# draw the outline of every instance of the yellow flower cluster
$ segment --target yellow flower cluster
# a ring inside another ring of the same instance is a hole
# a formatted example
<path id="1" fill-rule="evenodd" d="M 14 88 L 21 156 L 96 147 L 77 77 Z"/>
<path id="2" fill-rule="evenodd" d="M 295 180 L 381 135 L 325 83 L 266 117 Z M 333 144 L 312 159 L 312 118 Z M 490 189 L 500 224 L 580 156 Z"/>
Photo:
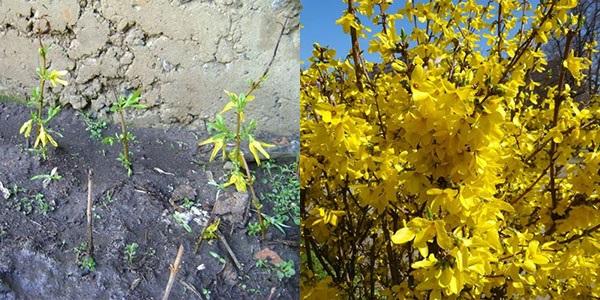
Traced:
<path id="1" fill-rule="evenodd" d="M 352 295 L 361 298 L 375 297 L 433 299 L 522 297 L 549 296 L 555 298 L 600 298 L 600 161 L 600 95 L 590 95 L 584 100 L 573 100 L 574 90 L 581 84 L 590 61 L 570 50 L 571 35 L 578 20 L 568 11 L 578 4 L 574 0 L 545 1 L 534 9 L 524 1 L 500 0 L 489 6 L 473 0 L 461 1 L 436 0 L 425 3 L 408 1 L 399 11 L 388 13 L 392 0 L 350 0 L 350 9 L 337 22 L 349 36 L 371 31 L 356 20 L 367 17 L 381 29 L 370 40 L 368 51 L 380 54 L 381 63 L 373 63 L 352 56 L 339 60 L 334 50 L 315 45 L 310 65 L 301 75 L 302 150 L 300 167 L 303 203 L 303 262 L 302 287 L 304 299 L 344 298 Z M 540 50 L 550 37 L 566 38 L 566 57 L 560 67 L 560 81 L 552 85 L 536 83 L 530 74 L 547 70 L 546 55 Z M 397 19 L 413 24 L 413 29 L 397 31 Z M 355 44 L 351 53 L 361 53 Z"/>

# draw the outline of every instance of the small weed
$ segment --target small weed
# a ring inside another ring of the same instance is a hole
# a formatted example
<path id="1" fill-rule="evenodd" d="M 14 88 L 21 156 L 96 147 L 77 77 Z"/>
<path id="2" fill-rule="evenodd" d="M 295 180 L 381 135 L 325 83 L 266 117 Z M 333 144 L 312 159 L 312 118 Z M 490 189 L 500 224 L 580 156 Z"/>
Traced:
<path id="1" fill-rule="evenodd" d="M 52 181 L 57 181 L 63 178 L 62 176 L 58 174 L 57 168 L 56 167 L 51 170 L 50 174 L 42 174 L 34 176 L 31 179 L 32 181 L 37 180 L 42 180 L 42 184 L 44 188 L 48 188 L 47 187 L 51 182 Z"/>
<path id="2" fill-rule="evenodd" d="M 127 262 L 130 265 L 132 265 L 136 255 L 137 255 L 137 251 L 139 247 L 139 246 L 136 242 L 129 244 L 126 245 L 124 252 Z"/>
<path id="3" fill-rule="evenodd" d="M 202 288 L 202 293 L 204 297 L 208 300 L 212 299 L 211 298 L 211 292 L 210 290 L 206 288 Z"/>
<path id="4" fill-rule="evenodd" d="M 262 232 L 263 232 L 263 229 L 261 224 L 257 222 L 249 222 L 247 226 L 247 231 L 248 235 L 252 236 L 256 236 Z"/>
<path id="5" fill-rule="evenodd" d="M 54 210 L 54 205 L 53 205 L 45 200 L 45 196 L 41 193 L 37 193 L 34 197 L 35 205 L 36 203 L 37 208 L 41 214 L 45 215 L 50 211 Z"/>
<path id="6" fill-rule="evenodd" d="M 288 260 L 288 261 L 281 262 L 276 268 L 276 273 L 279 280 L 283 280 L 284 279 L 293 277 L 296 274 L 294 262 L 292 260 Z"/>
<path id="7" fill-rule="evenodd" d="M 187 222 L 181 213 L 177 212 L 174 212 L 172 216 L 175 222 L 182 227 L 189 233 L 193 233 L 192 229 Z"/>
<path id="8" fill-rule="evenodd" d="M 255 264 L 256 267 L 262 269 L 268 269 L 269 265 L 268 266 L 268 261 L 265 259 L 258 259 Z"/>
<path id="9" fill-rule="evenodd" d="M 219 254 L 212 251 L 209 251 L 209 254 L 219 261 L 222 264 L 226 264 L 226 262 L 225 258 L 220 255 Z"/>
<path id="10" fill-rule="evenodd" d="M 263 195 L 263 198 L 273 203 L 274 221 L 281 223 L 285 223 L 290 220 L 296 225 L 300 225 L 300 185 L 297 173 L 297 163 L 293 163 L 288 165 L 279 165 L 268 162 L 264 164 L 263 169 L 268 173 L 270 178 L 266 179 L 270 184 L 271 191 Z"/>
<path id="11" fill-rule="evenodd" d="M 32 197 L 24 197 L 17 201 L 13 203 L 9 206 L 21 212 L 25 215 L 31 214 L 34 210 L 34 207 L 41 215 L 47 215 L 47 213 L 54 210 L 55 208 L 54 202 L 46 202 L 45 197 L 42 193 L 38 193 Z"/>
<path id="12" fill-rule="evenodd" d="M 99 119 L 94 118 L 90 113 L 86 113 L 82 114 L 86 127 L 86 131 L 90 134 L 90 138 L 93 140 L 101 141 L 103 138 L 103 132 L 108 126 L 107 122 L 105 120 Z"/>
<path id="13" fill-rule="evenodd" d="M 183 200 L 182 207 L 189 210 L 190 209 L 194 206 L 195 203 L 194 200 L 188 199 L 190 198 L 185 197 Z"/>
<path id="14" fill-rule="evenodd" d="M 85 270 L 87 270 L 91 272 L 94 272 L 96 267 L 96 264 L 94 259 L 86 255 L 82 260 L 81 263 L 80 267 Z"/>
<path id="15" fill-rule="evenodd" d="M 284 222 L 288 220 L 287 216 L 285 215 L 280 215 L 270 216 L 265 214 L 261 214 L 266 221 L 268 225 L 272 225 L 284 234 L 286 233 L 284 228 L 290 228 L 290 226 L 284 224 Z"/>
<path id="16" fill-rule="evenodd" d="M 73 249 L 73 251 L 75 255 L 76 262 L 81 269 L 84 270 L 92 272 L 95 271 L 96 267 L 96 263 L 94 259 L 87 254 L 87 249 L 88 247 L 86 242 L 83 242 Z"/>
<path id="17" fill-rule="evenodd" d="M 100 204 L 102 207 L 106 209 L 108 206 L 114 202 L 113 193 L 113 192 L 109 190 L 105 193 L 103 201 Z"/>

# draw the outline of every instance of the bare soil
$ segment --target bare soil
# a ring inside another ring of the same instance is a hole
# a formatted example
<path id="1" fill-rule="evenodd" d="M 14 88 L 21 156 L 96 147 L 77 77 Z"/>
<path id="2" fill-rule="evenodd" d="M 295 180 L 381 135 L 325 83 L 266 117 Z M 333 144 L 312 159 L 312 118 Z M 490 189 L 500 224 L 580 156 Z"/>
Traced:
<path id="1" fill-rule="evenodd" d="M 138 141 L 132 146 L 134 175 L 129 178 L 117 159 L 119 146 L 107 146 L 91 139 L 85 127 L 82 117 L 70 110 L 63 111 L 50 125 L 64 136 L 58 139 L 60 146 L 50 151 L 48 160 L 42 161 L 26 149 L 25 140 L 18 134 L 19 126 L 29 117 L 29 109 L 18 104 L 0 103 L 0 181 L 7 189 L 17 185 L 21 190 L 5 200 L 0 192 L 0 299 L 160 299 L 169 278 L 169 266 L 175 258 L 178 246 L 181 242 L 185 249 L 182 266 L 171 294 L 172 299 L 299 299 L 298 275 L 280 281 L 274 272 L 256 266 L 255 254 L 266 248 L 274 251 L 285 260 L 292 259 L 298 269 L 298 229 L 296 225 L 286 229 L 285 235 L 272 227 L 264 238 L 248 236 L 245 223 L 257 217 L 251 209 L 245 210 L 242 222 L 230 222 L 224 215 L 220 230 L 242 267 L 239 271 L 236 267 L 221 241 L 203 242 L 199 252 L 193 253 L 196 239 L 211 216 L 215 203 L 239 196 L 229 189 L 222 191 L 208 183 L 211 178 L 222 183 L 225 172 L 222 162 L 208 163 L 208 152 L 196 149 L 197 138 L 192 132 L 179 129 L 133 129 Z M 86 240 L 87 169 L 93 169 L 95 271 L 87 271 L 79 266 L 75 249 Z M 175 209 L 170 200 L 179 205 L 184 197 L 194 198 L 197 215 L 189 223 L 194 233 L 189 233 L 172 218 Z M 50 173 L 55 166 L 63 179 L 51 182 L 45 189 L 40 180 L 30 180 L 34 175 Z M 135 258 L 130 264 L 124 255 L 125 246 L 132 243 L 140 244 Z M 259 194 L 270 190 L 268 181 L 256 180 Z M 46 212 L 35 198 L 37 194 L 43 194 L 43 202 L 54 208 Z M 257 178 L 268 176 L 254 165 Z M 217 254 L 225 259 L 225 265 L 212 255 Z M 107 134 L 116 132 L 117 127 L 109 127 Z M 265 210 L 268 215 L 271 206 L 266 202 Z"/>

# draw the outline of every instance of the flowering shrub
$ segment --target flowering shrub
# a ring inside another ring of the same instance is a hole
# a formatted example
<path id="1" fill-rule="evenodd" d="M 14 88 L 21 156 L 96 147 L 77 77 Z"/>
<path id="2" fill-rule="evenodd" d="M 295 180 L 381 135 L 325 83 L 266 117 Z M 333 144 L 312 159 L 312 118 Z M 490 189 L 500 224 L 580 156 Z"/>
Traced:
<path id="1" fill-rule="evenodd" d="M 375 297 L 432 299 L 449 298 L 529 298 L 548 295 L 554 298 L 600 298 L 599 270 L 600 247 L 600 96 L 591 94 L 576 102 L 573 91 L 586 77 L 590 59 L 573 55 L 572 36 L 580 29 L 582 16 L 568 12 L 578 4 L 575 0 L 542 1 L 534 8 L 526 1 L 502 0 L 483 4 L 476 0 L 456 1 L 435 0 L 424 3 L 407 2 L 400 10 L 391 12 L 389 0 L 347 0 L 348 8 L 338 21 L 353 46 L 347 58 L 337 60 L 335 50 L 315 45 L 309 68 L 301 73 L 302 156 L 301 160 L 303 264 L 302 285 L 304 299 L 361 298 Z M 545 85 L 531 77 L 548 69 L 546 54 L 540 49 L 552 38 L 566 39 L 557 84 Z M 368 51 L 380 55 L 381 63 L 364 60 L 358 41 L 371 32 Z M 360 19 L 370 19 L 379 29 L 365 27 Z M 397 29 L 398 20 L 404 20 L 412 29 Z M 597 45 L 591 42 L 585 48 L 590 57 Z"/>

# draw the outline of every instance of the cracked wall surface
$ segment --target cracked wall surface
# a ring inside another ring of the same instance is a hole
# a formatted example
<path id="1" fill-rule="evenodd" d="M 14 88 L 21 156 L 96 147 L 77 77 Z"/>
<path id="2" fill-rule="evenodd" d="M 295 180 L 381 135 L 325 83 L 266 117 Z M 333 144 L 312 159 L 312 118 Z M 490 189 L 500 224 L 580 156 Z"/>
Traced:
<path id="1" fill-rule="evenodd" d="M 52 68 L 69 71 L 69 86 L 53 88 L 60 98 L 54 100 L 78 110 L 89 110 L 97 112 L 102 116 L 109 116 L 108 109 L 116 95 L 140 88 L 150 109 L 130 115 L 132 122 L 138 126 L 154 127 L 181 125 L 190 128 L 203 128 L 205 121 L 221 110 L 228 99 L 222 90 L 245 92 L 248 88 L 248 82 L 259 77 L 270 60 L 282 26 L 286 18 L 290 18 L 268 78 L 256 94 L 257 100 L 247 107 L 249 116 L 256 119 L 262 132 L 280 135 L 297 134 L 299 126 L 299 0 L 4 0 L 0 0 L 0 94 L 26 98 L 36 84 L 37 48 L 36 38 L 32 32 L 31 20 L 36 15 L 46 15 L 52 31 L 42 39 L 50 46 L 49 61 Z"/>

